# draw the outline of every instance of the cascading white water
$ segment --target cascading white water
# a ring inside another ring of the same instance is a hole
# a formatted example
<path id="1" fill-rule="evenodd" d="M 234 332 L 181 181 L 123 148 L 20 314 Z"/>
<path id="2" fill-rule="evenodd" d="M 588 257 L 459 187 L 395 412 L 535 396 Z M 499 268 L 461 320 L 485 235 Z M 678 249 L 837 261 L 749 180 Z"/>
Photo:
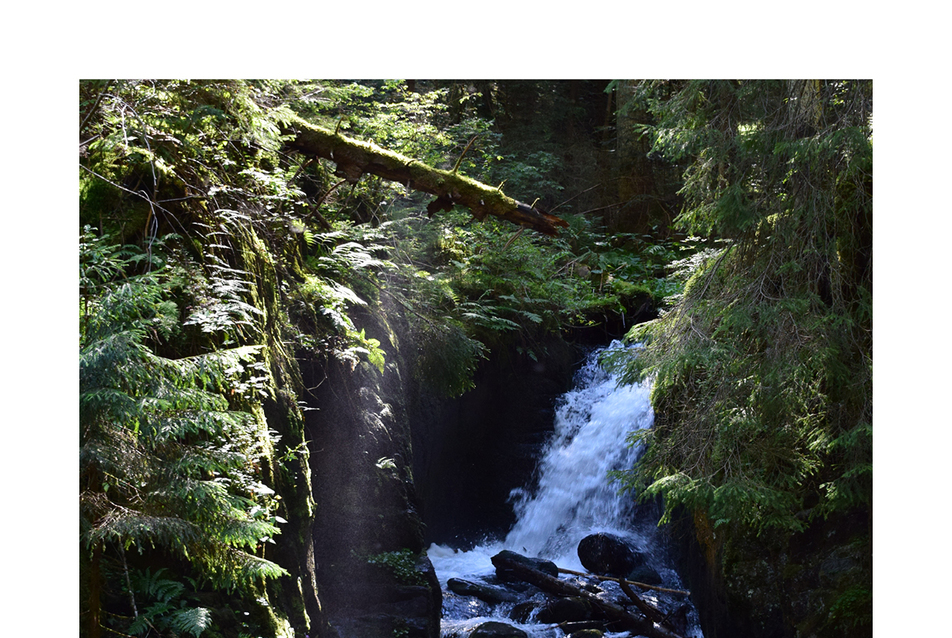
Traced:
<path id="1" fill-rule="evenodd" d="M 576 552 L 579 540 L 594 532 L 607 532 L 624 537 L 634 545 L 651 553 L 650 540 L 634 530 L 631 518 L 632 496 L 619 494 L 619 487 L 610 480 L 609 471 L 630 468 L 640 450 L 629 446 L 628 435 L 635 430 L 651 427 L 654 418 L 649 399 L 650 384 L 622 386 L 598 364 L 599 352 L 593 352 L 576 376 L 575 389 L 563 395 L 557 407 L 554 430 L 537 468 L 537 485 L 514 490 L 512 496 L 516 518 L 514 526 L 503 541 L 489 541 L 468 551 L 459 551 L 448 546 L 432 545 L 428 553 L 443 587 L 450 578 L 479 579 L 490 577 L 495 571 L 490 558 L 505 549 L 529 556 L 552 560 L 561 568 L 583 570 Z M 472 617 L 463 609 L 454 609 L 449 619 L 444 615 L 444 635 L 464 635 L 482 621 L 499 618 Z M 524 625 L 517 625 L 534 638 L 562 635 L 559 631 Z M 614 342 L 612 348 L 624 347 Z"/>
<path id="2" fill-rule="evenodd" d="M 628 532 L 631 499 L 619 495 L 617 486 L 609 481 L 609 471 L 630 468 L 639 450 L 629 446 L 627 438 L 632 431 L 650 427 L 653 420 L 648 384 L 622 386 L 599 366 L 596 355 L 591 357 L 576 378 L 576 388 L 564 395 L 557 409 L 553 436 L 538 467 L 538 486 L 534 491 L 514 490 L 516 522 L 503 544 L 506 548 L 527 555 L 548 558 L 565 567 L 579 569 L 575 548 L 583 537 L 599 530 L 623 534 Z"/>

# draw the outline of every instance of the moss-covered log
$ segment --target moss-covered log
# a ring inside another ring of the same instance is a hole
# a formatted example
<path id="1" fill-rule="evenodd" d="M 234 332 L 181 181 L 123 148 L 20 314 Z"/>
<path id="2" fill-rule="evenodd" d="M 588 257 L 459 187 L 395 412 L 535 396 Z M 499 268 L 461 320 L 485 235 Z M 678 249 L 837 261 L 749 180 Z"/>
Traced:
<path id="1" fill-rule="evenodd" d="M 437 169 L 416 160 L 382 148 L 372 143 L 355 140 L 295 117 L 290 121 L 285 132 L 292 136 L 289 146 L 308 156 L 324 158 L 336 163 L 336 174 L 355 184 L 363 174 L 370 174 L 401 183 L 412 189 L 437 196 L 427 208 L 431 215 L 458 205 L 468 208 L 478 220 L 483 220 L 489 214 L 548 235 L 556 235 L 558 227 L 568 226 L 565 221 L 507 196 L 500 190 L 464 176 L 456 172 Z"/>

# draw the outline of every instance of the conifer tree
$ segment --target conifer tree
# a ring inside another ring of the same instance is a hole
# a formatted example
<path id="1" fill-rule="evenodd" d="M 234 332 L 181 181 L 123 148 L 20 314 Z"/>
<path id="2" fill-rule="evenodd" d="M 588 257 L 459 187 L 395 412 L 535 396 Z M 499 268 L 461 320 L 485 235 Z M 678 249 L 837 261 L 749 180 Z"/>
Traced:
<path id="1" fill-rule="evenodd" d="M 801 530 L 812 520 L 837 512 L 871 507 L 872 149 L 872 90 L 870 81 L 697 81 L 680 83 L 645 83 L 639 97 L 658 122 L 644 130 L 654 139 L 654 151 L 683 166 L 685 206 L 676 223 L 685 231 L 708 239 L 709 250 L 681 266 L 688 279 L 685 292 L 670 311 L 653 324 L 635 330 L 630 338 L 648 341 L 643 354 L 626 363 L 630 379 L 647 374 L 655 375 L 656 428 L 647 433 L 647 455 L 626 480 L 665 497 L 669 512 L 679 504 L 708 514 L 715 525 L 733 523 L 755 529 Z"/>

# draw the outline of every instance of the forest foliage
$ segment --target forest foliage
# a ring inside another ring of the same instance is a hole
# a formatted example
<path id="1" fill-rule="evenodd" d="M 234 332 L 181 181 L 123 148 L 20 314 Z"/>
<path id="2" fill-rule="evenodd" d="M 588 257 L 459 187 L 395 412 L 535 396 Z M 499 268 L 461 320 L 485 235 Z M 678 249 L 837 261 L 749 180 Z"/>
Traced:
<path id="1" fill-rule="evenodd" d="M 81 569 L 84 635 L 98 636 L 101 628 L 130 635 L 163 634 L 224 635 L 222 609 L 206 603 L 208 591 L 228 590 L 231 615 L 257 609 L 290 566 L 273 561 L 290 506 L 274 488 L 302 459 L 301 441 L 283 440 L 265 418 L 262 403 L 288 392 L 293 356 L 322 357 L 382 372 L 394 354 L 363 318 L 387 306 L 407 315 L 410 327 L 400 346 L 418 383 L 448 397 L 472 389 L 479 360 L 495 348 L 533 359 L 544 357 L 544 336 L 621 318 L 646 300 L 663 314 L 628 337 L 645 345 L 637 357 L 612 361 L 628 382 L 651 376 L 656 419 L 641 463 L 618 477 L 633 490 L 663 497 L 669 515 L 680 505 L 706 514 L 715 526 L 795 532 L 826 516 L 871 508 L 872 90 L 869 81 L 627 82 L 624 103 L 611 102 L 615 84 L 512 81 L 220 81 L 88 80 L 79 85 L 80 437 Z M 376 176 L 345 180 L 330 161 L 301 156 L 289 147 L 288 123 L 300 118 L 446 170 L 460 173 L 551 211 L 569 224 L 553 238 L 492 219 L 477 223 L 465 208 L 428 215 L 428 196 Z M 636 165 L 655 181 L 624 195 L 607 187 L 620 143 L 640 150 Z M 231 624 L 236 634 L 278 633 L 272 610 Z M 643 204 L 635 224 L 612 227 L 605 212 Z M 606 110 L 639 114 L 622 130 L 601 116 Z"/>
<path id="2" fill-rule="evenodd" d="M 871 512 L 872 484 L 872 83 L 855 81 L 702 82 L 644 83 L 636 97 L 653 115 L 656 123 L 644 127 L 655 152 L 682 166 L 685 207 L 675 223 L 686 232 L 708 238 L 712 247 L 683 262 L 684 293 L 657 321 L 635 328 L 628 338 L 646 344 L 636 359 L 616 362 L 630 379 L 652 377 L 656 427 L 642 435 L 648 450 L 637 468 L 621 474 L 628 486 L 664 497 L 668 515 L 679 505 L 706 513 L 715 525 L 736 525 L 759 532 L 766 529 L 802 531 L 814 520 L 857 509 Z"/>
<path id="3" fill-rule="evenodd" d="M 275 615 L 257 613 L 270 583 L 289 573 L 272 559 L 289 511 L 275 483 L 301 458 L 300 441 L 282 441 L 263 414 L 262 404 L 289 390 L 279 380 L 293 355 L 323 357 L 382 372 L 388 360 L 388 334 L 369 334 L 362 315 L 392 305 L 412 319 L 400 346 L 420 383 L 451 397 L 471 389 L 477 364 L 491 348 L 512 348 L 524 357 L 542 357 L 542 336 L 624 314 L 635 300 L 659 300 L 675 291 L 663 275 L 664 264 L 688 248 L 676 239 L 633 233 L 608 234 L 595 216 L 585 215 L 552 141 L 503 135 L 499 122 L 523 115 L 526 99 L 548 118 L 565 118 L 565 111 L 545 108 L 564 98 L 545 83 L 512 83 L 505 94 L 487 83 L 435 82 L 88 80 L 79 86 L 81 592 L 84 635 L 170 633 L 223 635 L 223 610 L 206 604 L 209 591 L 231 591 L 232 627 L 237 633 L 278 632 Z M 296 117 L 489 184 L 557 211 L 570 225 L 558 238 L 547 238 L 492 219 L 476 224 L 468 211 L 456 208 L 431 218 L 425 197 L 401 184 L 366 175 L 355 183 L 336 176 L 333 162 L 304 157 L 288 148 L 287 124 Z"/>

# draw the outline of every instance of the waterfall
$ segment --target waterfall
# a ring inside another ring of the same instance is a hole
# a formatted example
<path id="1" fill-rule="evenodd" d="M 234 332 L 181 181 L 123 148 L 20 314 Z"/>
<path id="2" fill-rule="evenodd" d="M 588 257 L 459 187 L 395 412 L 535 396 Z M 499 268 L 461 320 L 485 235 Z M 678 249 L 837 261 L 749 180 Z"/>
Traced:
<path id="1" fill-rule="evenodd" d="M 631 498 L 618 495 L 618 487 L 608 479 L 610 471 L 630 468 L 640 450 L 631 448 L 627 440 L 630 431 L 651 427 L 653 419 L 647 384 L 618 387 L 617 381 L 598 365 L 598 353 L 593 353 L 576 376 L 575 389 L 563 395 L 557 407 L 553 435 L 538 466 L 538 486 L 532 490 L 514 490 L 516 522 L 503 544 L 508 549 L 530 556 L 547 558 L 562 566 L 579 569 L 575 548 L 582 537 L 597 531 L 627 534 L 629 526 Z"/>
<path id="2" fill-rule="evenodd" d="M 629 445 L 628 437 L 633 431 L 651 427 L 654 418 L 649 399 L 650 384 L 623 386 L 597 363 L 601 351 L 594 351 L 576 375 L 575 388 L 562 396 L 557 405 L 553 432 L 538 463 L 533 484 L 513 491 L 511 497 L 517 521 L 503 540 L 489 540 L 467 552 L 435 544 L 429 548 L 428 554 L 444 587 L 449 579 L 458 578 L 488 582 L 493 579 L 492 556 L 505 549 L 529 556 L 547 559 L 566 569 L 583 570 L 576 552 L 579 541 L 587 535 L 597 532 L 608 532 L 621 537 L 648 554 L 661 554 L 655 551 L 654 520 L 645 525 L 633 519 L 633 497 L 619 493 L 619 486 L 610 480 L 610 471 L 630 468 L 637 459 L 641 449 Z M 472 599 L 463 600 L 449 593 L 444 600 L 443 636 L 464 636 L 481 621 L 505 619 L 505 606 L 488 613 L 484 605 Z M 560 636 L 562 632 L 526 625 L 517 625 L 533 637 Z M 666 584 L 680 586 L 677 575 L 668 565 L 659 563 L 656 567 L 665 577 Z M 624 347 L 615 342 L 609 348 Z"/>

